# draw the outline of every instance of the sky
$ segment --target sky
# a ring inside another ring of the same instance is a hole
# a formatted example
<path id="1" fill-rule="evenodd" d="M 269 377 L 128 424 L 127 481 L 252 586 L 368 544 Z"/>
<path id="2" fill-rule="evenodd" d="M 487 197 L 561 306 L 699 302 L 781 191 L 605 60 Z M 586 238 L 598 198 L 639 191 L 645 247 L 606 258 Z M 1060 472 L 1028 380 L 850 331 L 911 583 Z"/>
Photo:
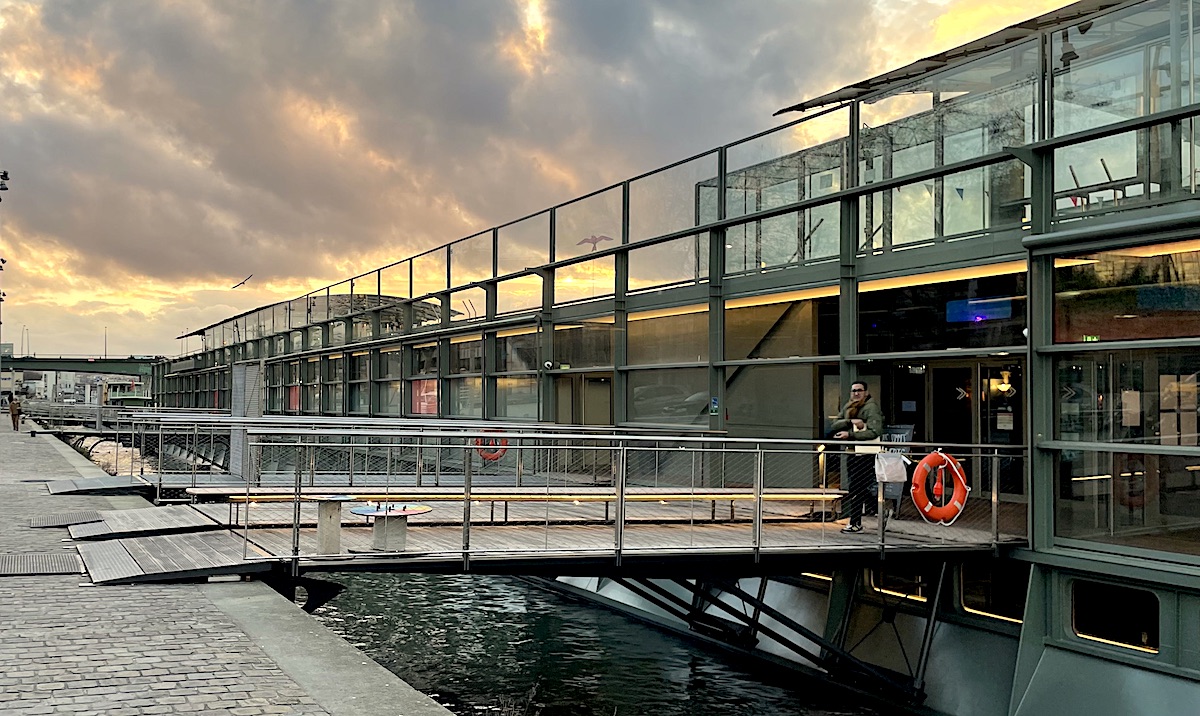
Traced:
<path id="1" fill-rule="evenodd" d="M 49 2 L 0 1 L 0 165 L 11 177 L 0 197 L 1 339 L 21 355 L 177 355 L 200 349 L 199 340 L 176 337 L 248 310 L 298 296 L 793 119 L 771 113 L 1067 4 L 1048 0 L 637 0 L 344 0 L 340 2 L 223 0 L 60 0 Z"/>

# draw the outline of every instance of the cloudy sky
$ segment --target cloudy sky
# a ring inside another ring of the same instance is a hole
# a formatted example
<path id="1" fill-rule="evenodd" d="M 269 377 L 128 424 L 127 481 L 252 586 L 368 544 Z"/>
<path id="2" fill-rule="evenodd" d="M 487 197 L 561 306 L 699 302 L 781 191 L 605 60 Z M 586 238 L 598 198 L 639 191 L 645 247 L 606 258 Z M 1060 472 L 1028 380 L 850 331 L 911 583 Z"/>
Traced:
<path id="1" fill-rule="evenodd" d="M 2 341 L 38 355 L 177 354 L 200 346 L 174 337 L 252 308 L 290 298 L 781 123 L 771 112 L 1067 4 L 1050 0 L 613 0 L 347 0 L 342 2 L 218 0 L 64 0 L 37 2 L 0 0 L 0 167 L 12 175 L 0 206 L 0 256 L 5 257 Z"/>

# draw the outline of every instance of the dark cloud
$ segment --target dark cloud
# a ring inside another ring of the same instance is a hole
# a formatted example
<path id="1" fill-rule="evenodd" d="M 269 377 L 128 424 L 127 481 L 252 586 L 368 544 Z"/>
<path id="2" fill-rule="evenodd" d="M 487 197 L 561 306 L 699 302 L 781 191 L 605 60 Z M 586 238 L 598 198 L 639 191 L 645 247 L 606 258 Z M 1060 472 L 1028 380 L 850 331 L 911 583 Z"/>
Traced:
<path id="1" fill-rule="evenodd" d="M 140 276 L 151 282 L 231 284 L 251 272 L 266 285 L 313 286 L 468 235 L 781 122 L 769 116 L 777 108 L 863 77 L 867 60 L 849 49 L 871 46 L 876 29 L 868 0 L 758 0 L 752 3 L 682 0 L 633 2 L 545 1 L 545 46 L 526 35 L 524 6 L 497 0 L 302 2 L 232 0 L 182 3 L 82 1 L 7 5 L 0 37 L 0 89 L 6 98 L 6 128 L 0 135 L 0 160 L 20 177 L 3 206 L 12 235 L 43 237 L 74 257 L 68 268 L 96 281 Z M 162 322 L 198 321 L 227 306 L 198 306 L 182 299 L 148 317 L 165 336 Z M 274 299 L 248 291 L 229 307 L 231 314 Z"/>

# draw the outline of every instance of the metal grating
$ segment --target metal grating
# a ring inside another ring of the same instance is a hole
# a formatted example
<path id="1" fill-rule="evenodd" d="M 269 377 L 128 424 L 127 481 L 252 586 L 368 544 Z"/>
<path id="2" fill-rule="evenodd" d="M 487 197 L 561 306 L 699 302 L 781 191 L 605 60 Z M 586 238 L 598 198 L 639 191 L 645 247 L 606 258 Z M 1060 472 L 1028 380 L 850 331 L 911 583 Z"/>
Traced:
<path id="1" fill-rule="evenodd" d="M 102 518 L 98 511 L 90 510 L 77 512 L 63 513 L 32 518 L 30 522 L 30 528 L 59 527 L 101 521 Z"/>
<path id="2" fill-rule="evenodd" d="M 73 553 L 44 553 L 0 554 L 0 576 L 19 576 L 65 574 L 77 574 L 83 571 L 79 557 Z"/>

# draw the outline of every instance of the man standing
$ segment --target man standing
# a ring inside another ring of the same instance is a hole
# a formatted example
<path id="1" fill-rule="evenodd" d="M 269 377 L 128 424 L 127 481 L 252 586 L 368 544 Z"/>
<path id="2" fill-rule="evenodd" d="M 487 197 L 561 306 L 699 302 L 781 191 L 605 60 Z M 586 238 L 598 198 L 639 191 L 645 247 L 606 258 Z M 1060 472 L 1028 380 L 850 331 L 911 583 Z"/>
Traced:
<path id="1" fill-rule="evenodd" d="M 20 410 L 21 406 L 19 398 L 14 394 L 8 405 L 14 431 L 19 430 Z"/>
<path id="2" fill-rule="evenodd" d="M 852 383 L 850 399 L 843 407 L 830 429 L 832 439 L 842 440 L 877 441 L 883 431 L 883 412 L 871 396 L 866 382 L 860 380 Z M 874 455 L 850 455 L 847 459 L 848 479 L 843 481 L 843 489 L 848 490 L 845 500 L 849 523 L 841 532 L 851 533 L 862 532 L 863 509 L 874 484 Z"/>

